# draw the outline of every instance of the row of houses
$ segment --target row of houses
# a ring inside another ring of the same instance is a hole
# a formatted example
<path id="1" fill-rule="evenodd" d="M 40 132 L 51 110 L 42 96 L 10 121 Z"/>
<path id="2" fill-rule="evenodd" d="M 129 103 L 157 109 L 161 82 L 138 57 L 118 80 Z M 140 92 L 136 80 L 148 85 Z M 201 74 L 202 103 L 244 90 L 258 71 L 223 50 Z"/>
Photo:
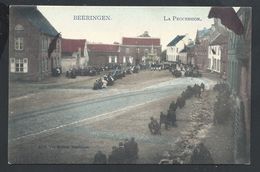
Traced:
<path id="1" fill-rule="evenodd" d="M 160 38 L 153 38 L 149 36 L 143 37 L 122 37 L 122 43 L 120 44 L 116 42 L 114 44 L 92 43 L 88 43 L 87 40 L 66 39 L 62 39 L 62 55 L 63 59 L 67 59 L 68 60 L 63 60 L 64 62 L 63 66 L 68 66 L 65 64 L 69 64 L 71 68 L 71 66 L 75 65 L 78 67 L 86 65 L 95 66 L 102 66 L 108 64 L 138 64 L 142 63 L 145 64 L 153 62 L 157 62 L 160 61 L 161 47 Z M 74 59 L 85 59 L 83 60 L 78 60 L 74 61 Z"/>
<path id="2" fill-rule="evenodd" d="M 220 75 L 228 84 L 232 91 L 233 98 L 235 101 L 234 126 L 234 155 L 235 163 L 248 163 L 250 158 L 250 136 L 251 102 L 251 41 L 252 19 L 252 15 L 251 8 L 245 7 L 241 7 L 236 13 L 233 8 L 219 8 L 215 7 L 213 13 L 214 23 L 209 29 L 205 28 L 201 30 L 197 30 L 196 36 L 194 43 L 189 39 L 188 35 L 177 35 L 167 46 L 167 50 L 164 52 L 165 60 L 171 62 L 180 62 L 186 64 L 190 64 L 197 65 L 202 70 L 207 70 Z"/>
<path id="3" fill-rule="evenodd" d="M 102 66 L 110 63 L 117 64 L 138 64 L 142 63 L 145 64 L 160 61 L 161 47 L 160 38 L 153 38 L 146 31 L 141 35 L 134 37 L 123 37 L 121 44 L 116 42 L 112 44 L 94 43 L 89 42 L 85 39 L 66 39 L 59 37 L 56 42 L 56 48 L 49 57 L 48 50 L 50 44 L 55 38 L 58 32 L 41 13 L 36 6 L 10 7 L 10 14 L 11 16 L 10 21 L 9 33 L 10 39 L 9 49 L 10 59 L 10 80 L 23 80 L 38 81 L 50 76 L 53 68 L 60 67 L 65 71 L 72 67 L 76 67 L 78 68 L 86 65 L 97 66 Z"/>
<path id="4" fill-rule="evenodd" d="M 227 40 L 228 38 L 227 31 L 222 31 L 219 27 L 219 20 L 215 18 L 214 22 L 215 21 L 211 28 L 208 29 L 204 28 L 201 30 L 197 30 L 196 36 L 194 41 L 191 40 L 188 35 L 177 35 L 167 46 L 167 50 L 166 61 L 173 62 L 180 62 L 184 64 L 188 64 L 197 65 L 199 69 L 204 70 L 208 70 L 222 74 L 227 72 Z"/>

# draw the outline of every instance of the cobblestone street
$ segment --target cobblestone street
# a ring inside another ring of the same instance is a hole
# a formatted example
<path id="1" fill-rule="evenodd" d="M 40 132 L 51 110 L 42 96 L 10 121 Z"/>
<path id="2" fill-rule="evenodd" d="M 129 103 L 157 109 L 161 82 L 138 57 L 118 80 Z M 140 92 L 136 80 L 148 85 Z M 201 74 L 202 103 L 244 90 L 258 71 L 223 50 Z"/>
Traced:
<path id="1" fill-rule="evenodd" d="M 158 163 L 163 156 L 164 151 L 168 151 L 182 163 L 189 163 L 190 156 L 195 145 L 201 141 L 205 142 L 208 148 L 213 151 L 212 134 L 211 130 L 215 131 L 212 126 L 213 118 L 213 105 L 216 95 L 211 89 L 216 81 L 205 78 L 198 79 L 194 78 L 173 78 L 171 74 L 167 71 L 156 72 L 152 71 L 144 71 L 137 74 L 133 74 L 125 77 L 124 79 L 116 81 L 115 85 L 104 90 L 96 91 L 87 88 L 83 89 L 80 87 L 93 84 L 87 80 L 82 80 L 68 85 L 58 86 L 61 88 L 49 88 L 24 97 L 11 99 L 11 108 L 10 121 L 13 127 L 9 129 L 9 163 L 73 163 L 77 164 L 82 163 L 92 163 L 95 154 L 99 149 L 108 155 L 110 155 L 112 146 L 117 146 L 119 142 L 127 138 L 135 137 L 139 147 L 139 158 L 137 162 L 141 164 L 152 163 Z M 160 112 L 166 113 L 169 107 L 171 101 L 175 101 L 182 91 L 189 85 L 203 81 L 206 85 L 207 90 L 203 92 L 201 98 L 190 98 L 183 109 L 177 109 L 177 127 L 170 128 L 169 130 L 162 129 L 162 136 L 151 135 L 148 129 L 148 125 L 151 116 L 159 119 Z M 93 111 L 92 117 L 87 117 L 88 112 L 81 114 L 80 108 L 74 109 L 71 103 L 83 108 L 82 101 L 86 102 L 85 108 L 91 110 L 89 102 L 96 100 L 100 109 Z M 111 101 L 121 100 L 125 94 L 128 105 L 121 107 L 121 103 L 113 104 L 115 110 L 106 110 L 104 114 L 102 109 L 109 109 L 109 105 L 103 106 L 103 101 L 111 99 Z M 65 106 L 72 107 L 71 112 L 78 113 L 73 115 L 61 109 Z M 214 153 L 213 157 L 218 161 L 220 155 Z M 51 109 L 55 109 L 60 110 L 53 114 Z M 134 94 L 135 101 L 131 98 L 130 94 Z M 61 101 L 57 101 L 58 96 Z M 22 128 L 26 124 L 27 128 Z M 97 114 L 99 110 L 101 114 Z M 68 100 L 63 100 L 67 97 Z"/>

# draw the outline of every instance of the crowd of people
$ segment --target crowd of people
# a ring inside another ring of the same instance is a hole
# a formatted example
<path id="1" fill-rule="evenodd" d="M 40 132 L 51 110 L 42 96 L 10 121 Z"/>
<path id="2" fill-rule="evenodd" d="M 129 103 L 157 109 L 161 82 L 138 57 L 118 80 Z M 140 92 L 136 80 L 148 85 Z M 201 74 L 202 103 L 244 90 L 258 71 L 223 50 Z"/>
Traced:
<path id="1" fill-rule="evenodd" d="M 193 87 L 191 86 L 187 86 L 186 90 L 182 92 L 181 96 L 178 97 L 176 101 L 172 101 L 167 112 L 167 114 L 164 114 L 162 111 L 160 115 L 160 119 L 159 123 L 154 117 L 149 118 L 152 119 L 148 125 L 149 131 L 150 129 L 151 134 L 156 135 L 161 135 L 161 127 L 163 123 L 165 125 L 165 129 L 168 130 L 169 128 L 169 126 L 176 127 L 176 112 L 177 108 L 181 108 L 180 109 L 184 107 L 187 99 L 189 99 L 194 96 L 200 98 L 201 94 L 201 92 L 205 90 L 205 86 L 204 83 L 199 84 L 201 85 L 196 84 L 195 83 Z"/>
<path id="2" fill-rule="evenodd" d="M 117 79 L 121 79 L 127 75 L 130 74 L 134 73 L 138 73 L 140 69 L 140 67 L 138 66 L 131 66 L 125 69 L 121 68 L 116 68 L 115 70 L 111 71 L 107 74 L 104 74 L 103 77 L 101 77 L 95 81 L 93 88 L 95 90 L 105 88 L 108 86 L 112 86 Z"/>
<path id="3" fill-rule="evenodd" d="M 138 151 L 139 151 L 137 142 L 136 142 L 134 137 L 133 136 L 130 140 L 126 139 L 125 138 L 124 142 L 119 142 L 118 146 L 114 146 L 113 145 L 111 154 L 107 157 L 103 152 L 99 151 L 95 154 L 94 161 L 93 163 L 96 164 L 129 164 L 136 163 L 136 162 L 138 158 Z"/>
<path id="4" fill-rule="evenodd" d="M 199 72 L 198 68 L 199 70 L 198 66 L 195 66 L 191 64 L 187 64 L 177 63 L 176 64 L 172 64 L 169 69 L 170 73 L 171 72 L 173 76 L 178 77 L 184 76 L 187 77 L 200 77 L 203 75 Z"/>

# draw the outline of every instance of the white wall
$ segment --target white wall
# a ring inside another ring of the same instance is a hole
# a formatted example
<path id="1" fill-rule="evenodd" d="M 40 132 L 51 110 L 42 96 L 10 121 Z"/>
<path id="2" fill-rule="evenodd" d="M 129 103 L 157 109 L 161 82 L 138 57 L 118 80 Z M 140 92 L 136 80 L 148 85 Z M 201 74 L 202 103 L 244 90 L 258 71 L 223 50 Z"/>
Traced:
<path id="1" fill-rule="evenodd" d="M 178 42 L 175 46 L 169 46 L 167 47 L 166 56 L 167 54 L 166 59 L 168 61 L 177 61 L 177 56 L 179 56 L 181 58 L 179 53 L 183 48 L 184 50 L 185 44 L 188 45 L 190 41 L 189 37 L 187 34 L 183 39 Z M 184 58 L 183 56 L 186 54 L 182 54 L 182 56 L 181 54 L 182 58 Z M 186 55 L 187 57 L 187 52 Z"/>
<path id="2" fill-rule="evenodd" d="M 65 72 L 71 68 L 76 67 L 76 58 L 72 57 L 73 58 L 62 58 L 61 63 L 62 68 L 63 72 Z M 80 60 L 80 66 L 84 66 L 85 62 L 85 58 L 83 57 L 81 57 Z"/>
<path id="3" fill-rule="evenodd" d="M 220 73 L 221 65 L 221 46 L 219 45 L 212 45 L 208 47 L 208 54 L 209 64 L 208 69 L 211 69 L 209 70 L 214 71 Z M 212 49 L 214 49 L 216 53 L 215 55 L 212 51 Z"/>

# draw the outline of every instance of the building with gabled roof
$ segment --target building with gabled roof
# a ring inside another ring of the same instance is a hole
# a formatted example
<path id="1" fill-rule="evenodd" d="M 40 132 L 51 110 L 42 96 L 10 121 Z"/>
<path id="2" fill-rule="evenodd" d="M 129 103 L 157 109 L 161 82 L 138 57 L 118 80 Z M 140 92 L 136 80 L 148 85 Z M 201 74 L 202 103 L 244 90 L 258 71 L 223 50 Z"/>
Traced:
<path id="1" fill-rule="evenodd" d="M 204 28 L 201 30 L 197 30 L 196 36 L 195 39 L 195 45 L 194 49 L 195 53 L 194 62 L 197 67 L 202 70 L 206 70 L 210 66 L 208 60 L 208 50 L 210 35 L 212 31 L 211 28 L 207 29 L 208 28 Z"/>
<path id="2" fill-rule="evenodd" d="M 62 56 L 62 67 L 65 72 L 71 68 L 78 68 L 86 66 L 88 62 L 89 58 L 88 59 L 87 44 L 87 40 L 85 39 L 65 39 L 63 38 L 61 42 Z"/>
<path id="3" fill-rule="evenodd" d="M 53 68 L 61 66 L 61 38 L 58 38 L 56 44 L 56 48 L 51 54 L 48 58 L 48 51 L 49 45 L 58 33 L 57 31 L 35 6 L 11 6 L 10 9 L 9 40 L 9 44 L 10 74 L 10 80 L 19 80 L 38 81 L 50 76 Z"/>
<path id="4" fill-rule="evenodd" d="M 237 16 L 241 22 L 243 26 L 243 34 L 239 35 L 232 31 L 228 29 L 228 73 L 227 81 L 232 91 L 235 98 L 236 96 L 236 111 L 234 115 L 234 151 L 235 163 L 250 163 L 250 139 L 251 117 L 251 66 L 252 58 L 251 54 L 252 38 L 252 7 L 240 7 L 237 12 Z"/>
<path id="5" fill-rule="evenodd" d="M 151 37 L 146 30 L 144 33 L 139 36 L 135 37 L 123 37 L 122 39 L 122 43 L 120 46 L 120 56 L 119 63 L 124 64 L 144 64 L 142 65 L 153 63 L 159 63 L 160 61 L 161 47 L 162 49 L 160 38 Z"/>
<path id="6" fill-rule="evenodd" d="M 219 73 L 222 75 L 227 73 L 227 60 L 228 42 L 228 33 L 226 32 L 220 32 L 216 29 L 215 29 L 212 34 L 209 45 L 208 56 L 208 64 L 209 62 L 208 68 L 211 72 L 212 71 Z"/>
<path id="7" fill-rule="evenodd" d="M 171 41 L 167 44 L 167 48 L 166 52 L 167 56 L 166 55 L 166 60 L 170 62 L 176 62 L 187 63 L 187 57 L 186 46 L 191 44 L 192 42 L 193 41 L 189 38 L 188 34 L 184 35 L 178 35 Z"/>

